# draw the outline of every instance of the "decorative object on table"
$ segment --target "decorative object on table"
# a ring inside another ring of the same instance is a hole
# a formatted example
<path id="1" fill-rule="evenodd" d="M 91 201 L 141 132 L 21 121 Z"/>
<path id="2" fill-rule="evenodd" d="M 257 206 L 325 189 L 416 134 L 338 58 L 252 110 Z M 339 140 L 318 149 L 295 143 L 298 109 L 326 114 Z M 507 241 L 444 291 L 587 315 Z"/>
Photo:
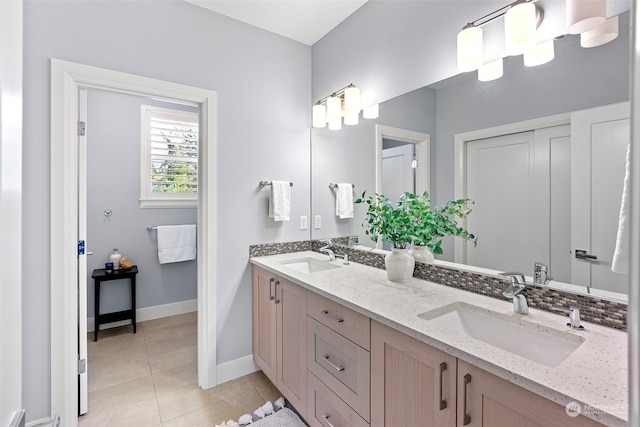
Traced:
<path id="1" fill-rule="evenodd" d="M 425 191 L 421 196 L 408 193 L 403 194 L 407 208 L 416 219 L 412 240 L 413 247 L 410 251 L 417 261 L 433 264 L 434 260 L 434 254 L 442 254 L 442 241 L 445 236 L 451 235 L 472 241 L 476 246 L 477 242 L 476 237 L 458 224 L 457 220 L 466 218 L 472 211 L 468 206 L 472 201 L 468 199 L 460 199 L 449 201 L 442 206 L 432 207 L 429 194 Z"/>
<path id="2" fill-rule="evenodd" d="M 120 269 L 120 263 L 121 255 L 118 251 L 118 248 L 113 248 L 113 253 L 109 256 L 109 260 L 113 265 L 113 269 L 116 270 Z"/>
<path id="3" fill-rule="evenodd" d="M 113 271 L 113 264 L 112 262 L 108 262 L 106 263 L 105 264 L 105 274 L 111 274 Z"/>
<path id="4" fill-rule="evenodd" d="M 120 267 L 123 269 L 128 269 L 132 267 L 133 266 L 133 262 L 131 258 L 128 256 L 122 256 L 120 259 Z"/>
<path id="5" fill-rule="evenodd" d="M 476 242 L 475 237 L 457 224 L 456 217 L 464 218 L 472 211 L 466 207 L 469 199 L 461 199 L 448 202 L 443 207 L 431 208 L 429 196 L 426 192 L 421 196 L 417 196 L 411 193 L 404 193 L 398 200 L 395 207 L 386 196 L 376 193 L 372 196 L 366 197 L 366 191 L 354 203 L 367 203 L 367 212 L 363 225 L 365 232 L 376 243 L 379 239 L 392 245 L 392 252 L 385 257 L 385 264 L 389 280 L 402 282 L 411 280 L 416 261 L 408 252 L 408 245 L 425 246 L 437 254 L 442 254 L 441 242 L 445 235 L 456 235 Z"/>

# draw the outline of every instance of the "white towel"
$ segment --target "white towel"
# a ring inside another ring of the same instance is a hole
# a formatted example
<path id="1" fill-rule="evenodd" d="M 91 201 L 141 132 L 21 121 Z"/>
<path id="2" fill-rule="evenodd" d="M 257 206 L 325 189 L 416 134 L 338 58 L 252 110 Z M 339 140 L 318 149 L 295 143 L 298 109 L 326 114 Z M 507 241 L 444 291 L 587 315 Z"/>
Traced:
<path id="1" fill-rule="evenodd" d="M 290 221 L 290 211 L 291 189 L 290 183 L 287 181 L 272 181 L 271 186 L 271 195 L 269 203 L 269 217 L 273 217 L 275 221 Z"/>
<path id="2" fill-rule="evenodd" d="M 158 253 L 159 263 L 161 264 L 185 261 L 195 259 L 196 255 L 196 224 L 190 224 L 192 225 L 160 226 L 157 227 L 158 246 Z"/>
<path id="3" fill-rule="evenodd" d="M 337 183 L 336 198 L 336 215 L 341 219 L 349 218 L 353 218 L 354 213 L 353 196 L 353 188 L 352 184 L 346 183 Z"/>
<path id="4" fill-rule="evenodd" d="M 630 144 L 627 148 L 626 159 L 626 170 L 625 174 L 619 219 L 619 225 L 617 234 L 615 251 L 613 257 L 611 271 L 623 274 L 628 272 L 629 267 L 630 231 L 630 183 Z"/>

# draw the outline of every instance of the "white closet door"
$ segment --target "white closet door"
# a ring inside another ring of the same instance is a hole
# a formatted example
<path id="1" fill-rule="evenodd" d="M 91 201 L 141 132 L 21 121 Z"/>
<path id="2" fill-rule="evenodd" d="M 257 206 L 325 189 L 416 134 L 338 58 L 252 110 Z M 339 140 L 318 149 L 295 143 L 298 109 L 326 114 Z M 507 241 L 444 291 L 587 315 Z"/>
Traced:
<path id="1" fill-rule="evenodd" d="M 531 267 L 533 234 L 533 223 L 535 203 L 534 194 L 534 165 L 535 161 L 534 144 L 534 132 L 519 133 L 470 142 L 466 144 L 467 154 L 467 170 L 466 179 L 467 197 L 474 201 L 473 210 L 467 221 L 467 229 L 478 237 L 477 247 L 467 244 L 467 264 L 505 271 L 515 271 L 527 272 Z"/>
<path id="2" fill-rule="evenodd" d="M 572 269 L 573 283 L 596 287 L 600 289 L 624 293 L 628 292 L 628 275 L 613 273 L 611 267 L 616 238 L 625 169 L 626 146 L 630 143 L 629 103 L 623 103 L 576 112 L 572 114 L 572 197 L 572 249 L 584 250 L 598 259 L 578 259 L 572 256 Z"/>
<path id="3" fill-rule="evenodd" d="M 414 170 L 411 166 L 413 158 L 413 152 L 414 144 L 407 144 L 382 150 L 382 193 L 395 203 L 400 196 L 406 192 L 415 193 L 414 178 Z"/>

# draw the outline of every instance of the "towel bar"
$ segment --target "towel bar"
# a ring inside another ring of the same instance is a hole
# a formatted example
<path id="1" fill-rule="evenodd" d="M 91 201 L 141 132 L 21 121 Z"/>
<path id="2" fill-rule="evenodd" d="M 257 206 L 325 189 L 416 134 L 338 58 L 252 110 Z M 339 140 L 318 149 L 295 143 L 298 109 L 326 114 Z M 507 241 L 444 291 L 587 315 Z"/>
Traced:
<path id="1" fill-rule="evenodd" d="M 157 230 L 158 227 L 156 226 L 146 226 L 146 230 L 149 231 Z M 197 229 L 197 224 L 196 227 Z"/>
<path id="2" fill-rule="evenodd" d="M 265 187 L 266 186 L 271 186 L 272 184 L 272 182 L 270 181 L 262 180 L 261 182 L 260 180 L 259 186 L 261 189 Z M 292 181 L 291 183 L 290 181 L 289 184 L 292 188 L 293 184 Z"/>
<path id="3" fill-rule="evenodd" d="M 333 189 L 337 189 L 338 188 L 338 184 L 334 183 L 329 183 L 329 188 Z M 352 188 L 355 188 L 355 186 L 356 185 L 352 184 Z"/>

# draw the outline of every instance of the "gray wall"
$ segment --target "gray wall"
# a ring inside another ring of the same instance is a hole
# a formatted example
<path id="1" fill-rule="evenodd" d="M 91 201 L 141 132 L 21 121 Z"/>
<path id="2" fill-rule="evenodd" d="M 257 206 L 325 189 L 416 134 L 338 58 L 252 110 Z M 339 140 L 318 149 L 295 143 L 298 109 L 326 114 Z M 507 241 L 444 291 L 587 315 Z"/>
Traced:
<path id="1" fill-rule="evenodd" d="M 323 224 L 321 229 L 312 229 L 313 239 L 350 235 L 360 235 L 360 242 L 371 245 L 370 238 L 365 236 L 361 225 L 367 208 L 363 205 L 355 205 L 354 219 L 339 219 L 335 214 L 335 198 L 336 190 L 329 189 L 328 184 L 344 182 L 355 184 L 354 198 L 359 197 L 365 189 L 368 195 L 374 194 L 376 189 L 375 164 L 376 160 L 375 125 L 377 124 L 430 134 L 434 138 L 436 129 L 436 94 L 433 89 L 426 87 L 385 102 L 380 105 L 379 117 L 375 119 L 360 119 L 360 124 L 353 126 L 345 126 L 339 131 L 332 131 L 327 128 L 312 128 L 312 215 L 322 215 Z"/>
<path id="2" fill-rule="evenodd" d="M 141 162 L 141 105 L 148 105 L 197 112 L 197 108 L 157 101 L 137 96 L 92 89 L 88 91 L 87 143 L 87 249 L 95 254 L 88 259 L 87 317 L 94 317 L 94 288 L 91 276 L 93 269 L 103 268 L 113 248 L 118 248 L 121 254 L 130 256 L 138 267 L 136 308 L 143 308 L 195 299 L 197 295 L 197 275 L 196 260 L 160 265 L 157 256 L 157 233 L 146 230 L 146 225 L 196 224 L 197 220 L 197 208 L 168 209 L 152 208 L 141 209 L 139 205 Z M 101 291 L 101 313 L 125 310 L 130 307 L 129 280 L 106 282 Z M 102 213 L 109 208 L 113 214 L 108 217 Z"/>
<path id="3" fill-rule="evenodd" d="M 50 202 L 49 177 L 50 169 L 50 58 L 56 58 L 213 90 L 218 92 L 217 126 L 218 162 L 212 168 L 218 179 L 217 244 L 217 284 L 218 364 L 251 354 L 251 302 L 248 248 L 249 244 L 308 239 L 308 231 L 299 231 L 297 219 L 287 223 L 275 223 L 267 218 L 267 191 L 257 189 L 260 179 L 287 179 L 295 183 L 292 195 L 292 220 L 309 213 L 309 147 L 311 67 L 310 47 L 238 22 L 182 1 L 46 1 L 26 0 L 24 6 L 24 184 L 23 351 L 23 400 L 30 421 L 49 416 L 50 408 Z"/>

